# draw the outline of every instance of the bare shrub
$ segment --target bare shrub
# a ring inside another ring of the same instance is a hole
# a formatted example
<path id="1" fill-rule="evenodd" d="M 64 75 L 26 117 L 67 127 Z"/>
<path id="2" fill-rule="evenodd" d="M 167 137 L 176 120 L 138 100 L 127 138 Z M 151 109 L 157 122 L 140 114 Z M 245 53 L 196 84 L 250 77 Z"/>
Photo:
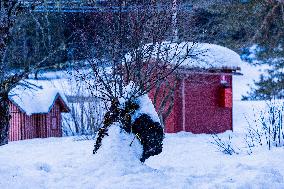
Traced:
<path id="1" fill-rule="evenodd" d="M 92 139 L 98 130 L 102 125 L 103 121 L 103 117 L 105 110 L 105 106 L 102 100 L 96 97 L 90 95 L 90 93 L 84 82 L 80 81 L 75 81 L 71 79 L 66 82 L 61 82 L 61 87 L 63 90 L 67 99 L 70 109 L 70 113 L 62 115 L 63 121 L 62 126 L 64 135 L 69 136 L 79 136 L 81 141 L 83 138 L 88 139 L 86 138 Z"/>
<path id="2" fill-rule="evenodd" d="M 95 135 L 95 134 L 102 125 L 103 119 L 104 108 L 102 106 L 102 102 L 98 100 L 94 100 L 93 102 L 75 102 L 69 103 L 69 106 L 71 110 L 70 113 L 63 116 L 63 131 L 64 135 L 71 136 L 91 135 Z"/>
<path id="3" fill-rule="evenodd" d="M 217 147 L 217 149 L 223 153 L 228 155 L 239 154 L 238 150 L 240 150 L 237 147 L 233 146 L 232 142 L 231 139 L 232 141 L 232 136 L 230 135 L 228 136 L 228 140 L 221 139 L 218 134 L 213 134 L 211 135 L 214 141 L 210 142 Z"/>
<path id="4" fill-rule="evenodd" d="M 284 107 L 283 102 L 275 101 L 276 102 L 271 102 L 269 103 L 267 108 L 263 111 L 256 118 L 256 114 L 254 115 L 255 117 L 253 126 L 247 119 L 247 121 L 249 125 L 248 131 L 246 135 L 246 139 L 247 145 L 250 149 L 257 146 L 261 146 L 266 145 L 270 151 L 272 147 L 280 147 L 284 146 L 284 132 L 283 123 Z"/>

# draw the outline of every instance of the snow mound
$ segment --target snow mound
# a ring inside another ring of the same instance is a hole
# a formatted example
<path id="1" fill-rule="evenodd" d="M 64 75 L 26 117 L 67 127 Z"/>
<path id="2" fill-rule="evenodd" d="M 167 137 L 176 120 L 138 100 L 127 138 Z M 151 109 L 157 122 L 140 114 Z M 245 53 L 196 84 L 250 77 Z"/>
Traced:
<path id="1" fill-rule="evenodd" d="M 95 155 L 95 160 L 100 167 L 99 169 L 103 172 L 108 170 L 112 170 L 110 174 L 113 174 L 117 176 L 121 176 L 126 174 L 138 172 L 144 170 L 145 168 L 140 161 L 141 155 L 142 157 L 143 148 L 142 146 L 135 136 L 127 133 L 121 129 L 119 123 L 115 123 L 108 128 L 108 135 L 110 136 L 105 137 L 102 141 L 102 146 L 100 147 Z"/>
<path id="2" fill-rule="evenodd" d="M 97 162 L 92 169 L 95 171 L 96 175 L 100 175 L 103 180 L 100 179 L 100 183 L 97 183 L 96 188 L 108 188 L 106 189 L 113 188 L 121 189 L 124 188 L 134 189 L 155 188 L 172 188 L 174 185 L 164 173 L 147 166 L 140 161 L 143 152 L 143 148 L 135 135 L 126 133 L 121 127 L 119 123 L 113 123 L 108 129 L 108 136 L 102 140 L 102 145 L 94 156 L 93 162 Z"/>

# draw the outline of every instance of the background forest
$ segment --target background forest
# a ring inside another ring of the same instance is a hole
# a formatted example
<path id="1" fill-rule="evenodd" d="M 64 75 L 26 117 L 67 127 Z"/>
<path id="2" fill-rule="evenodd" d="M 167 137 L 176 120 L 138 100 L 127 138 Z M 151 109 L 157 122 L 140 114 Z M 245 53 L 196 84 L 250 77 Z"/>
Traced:
<path id="1" fill-rule="evenodd" d="M 249 94 L 242 99 L 260 99 L 283 98 L 284 94 L 283 90 L 284 86 L 283 62 L 284 50 L 284 13 L 283 2 L 275 0 L 231 0 L 227 1 L 221 0 L 177 0 L 177 22 L 177 30 L 178 40 L 185 41 L 204 42 L 218 44 L 229 48 L 239 53 L 243 59 L 255 65 L 264 64 L 269 65 L 268 68 L 255 83 Z M 35 62 L 45 56 L 50 50 L 62 43 L 66 48 L 47 60 L 42 66 L 45 69 L 60 69 L 67 66 L 66 62 L 82 60 L 92 56 L 102 54 L 108 48 L 100 42 L 99 38 L 107 38 L 106 32 L 109 28 L 110 22 L 115 22 L 115 20 L 103 19 L 108 15 L 110 10 L 89 13 L 83 12 L 57 11 L 53 12 L 42 9 L 33 14 L 33 17 L 28 15 L 23 19 L 29 20 L 14 32 L 14 41 L 12 47 L 18 53 L 23 53 L 23 56 L 13 56 L 13 51 L 10 51 L 11 60 L 14 57 L 30 57 L 30 63 Z M 163 17 L 164 21 L 158 20 L 159 23 L 171 25 L 171 9 L 173 1 L 169 0 L 155 1 L 156 6 L 160 7 L 159 14 L 168 15 Z M 154 2 L 153 1 L 125 1 L 125 6 L 132 7 L 128 10 L 136 11 L 140 4 L 149 4 Z M 95 1 L 97 7 L 113 7 L 114 11 L 118 1 Z M 17 58 L 13 63 L 15 67 L 20 66 L 21 58 Z M 125 49 L 127 49 L 127 40 L 125 40 Z M 68 1 L 77 3 L 82 1 Z M 129 29 L 125 26 L 125 32 Z M 37 40 L 43 36 L 43 40 Z M 167 37 L 170 38 L 171 31 Z M 162 34 L 165 39 L 167 35 Z M 40 22 L 41 28 L 38 27 Z"/>

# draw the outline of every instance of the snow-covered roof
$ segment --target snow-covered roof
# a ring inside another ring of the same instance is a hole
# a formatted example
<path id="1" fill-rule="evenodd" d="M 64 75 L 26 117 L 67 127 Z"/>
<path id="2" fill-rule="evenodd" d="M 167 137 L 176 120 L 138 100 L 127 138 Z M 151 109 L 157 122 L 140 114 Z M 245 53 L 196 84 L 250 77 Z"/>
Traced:
<path id="1" fill-rule="evenodd" d="M 10 92 L 9 97 L 10 101 L 20 108 L 20 110 L 24 112 L 28 115 L 44 113 L 48 113 L 50 111 L 54 104 L 57 99 L 59 99 L 64 107 L 63 111 L 68 112 L 67 100 L 60 90 L 54 87 L 54 85 L 49 81 L 26 80 L 25 81 L 25 85 L 20 85 L 15 88 Z M 29 87 L 26 86 L 26 84 L 29 84 Z"/>
<path id="2" fill-rule="evenodd" d="M 182 42 L 181 43 L 163 42 L 155 45 L 151 44 L 146 44 L 144 47 L 146 54 L 151 55 L 151 59 L 159 59 L 170 63 L 175 65 L 178 64 L 182 67 L 190 68 L 215 69 L 227 69 L 238 70 L 240 65 L 242 61 L 239 55 L 235 52 L 225 47 L 214 44 L 204 43 Z"/>

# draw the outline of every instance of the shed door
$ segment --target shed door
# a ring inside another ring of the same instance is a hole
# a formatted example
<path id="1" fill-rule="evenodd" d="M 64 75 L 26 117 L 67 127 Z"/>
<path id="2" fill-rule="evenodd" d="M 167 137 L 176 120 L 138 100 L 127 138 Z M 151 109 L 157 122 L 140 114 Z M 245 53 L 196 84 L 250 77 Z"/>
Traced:
<path id="1" fill-rule="evenodd" d="M 185 131 L 189 131 L 195 133 L 211 133 L 211 126 L 215 124 L 216 111 L 215 110 L 217 105 L 219 78 L 216 79 L 214 76 L 195 76 L 196 78 L 190 80 L 186 80 L 185 89 L 185 97 L 184 95 L 185 100 L 184 117 L 185 117 L 184 126 Z"/>
<path id="2" fill-rule="evenodd" d="M 211 114 L 212 100 L 211 102 L 212 97 L 214 94 L 214 89 L 210 86 L 200 86 L 188 85 L 187 93 L 185 97 L 185 127 L 184 125 L 185 131 L 189 131 L 195 133 L 202 133 L 207 132 L 207 131 L 206 127 L 211 117 L 210 112 Z"/>
<path id="3" fill-rule="evenodd" d="M 58 129 L 57 119 L 58 118 L 54 116 L 53 118 L 52 116 L 51 125 L 51 129 L 55 130 Z"/>

